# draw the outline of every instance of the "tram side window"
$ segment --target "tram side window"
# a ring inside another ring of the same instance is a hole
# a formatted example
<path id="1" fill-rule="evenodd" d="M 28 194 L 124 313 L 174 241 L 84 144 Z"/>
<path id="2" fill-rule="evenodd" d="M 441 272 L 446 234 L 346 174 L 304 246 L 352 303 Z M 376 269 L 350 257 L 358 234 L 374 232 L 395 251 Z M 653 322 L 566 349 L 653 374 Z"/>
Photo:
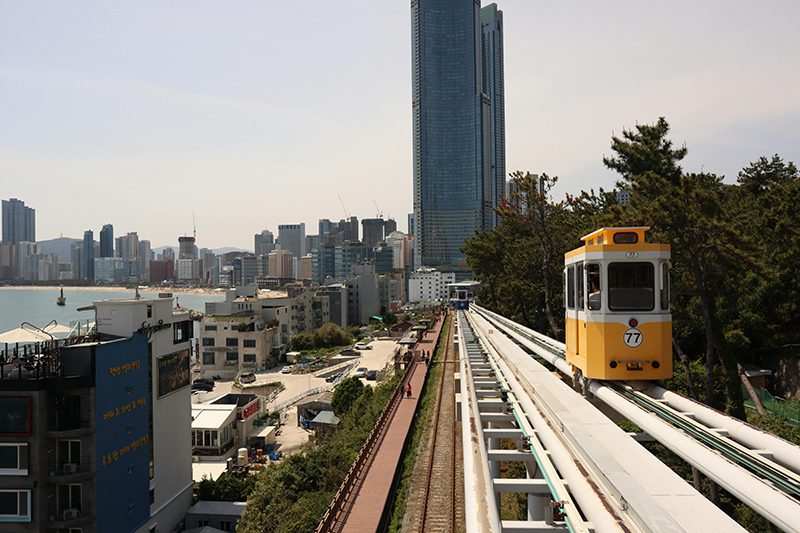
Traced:
<path id="1" fill-rule="evenodd" d="M 566 292 L 566 298 L 567 308 L 571 309 L 575 309 L 575 282 L 574 267 L 570 265 L 567 269 Z"/>
<path id="2" fill-rule="evenodd" d="M 597 264 L 587 264 L 586 268 L 588 305 L 588 310 L 599 310 L 601 306 L 600 290 L 601 290 L 600 266 Z"/>
<path id="3" fill-rule="evenodd" d="M 654 309 L 654 267 L 652 263 L 638 262 L 626 262 L 624 263 L 611 263 L 608 267 L 608 306 L 611 311 L 648 311 Z"/>
<path id="4" fill-rule="evenodd" d="M 578 293 L 578 309 L 585 309 L 584 296 L 584 284 L 583 267 L 583 263 L 581 262 L 576 264 L 576 285 Z"/>
<path id="5" fill-rule="evenodd" d="M 669 301 L 670 297 L 669 292 L 669 267 L 667 263 L 661 263 L 661 280 L 660 301 L 662 310 L 669 310 Z"/>

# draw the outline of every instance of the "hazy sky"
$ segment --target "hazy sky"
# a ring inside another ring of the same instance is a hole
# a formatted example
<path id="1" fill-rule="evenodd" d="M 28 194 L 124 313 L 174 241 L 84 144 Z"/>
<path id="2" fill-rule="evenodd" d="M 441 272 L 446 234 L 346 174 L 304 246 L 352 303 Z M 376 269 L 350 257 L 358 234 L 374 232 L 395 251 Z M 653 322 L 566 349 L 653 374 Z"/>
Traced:
<path id="1" fill-rule="evenodd" d="M 362 219 L 376 216 L 376 206 L 405 232 L 412 205 L 412 156 L 410 2 L 381 0 L 279 2 L 150 2 L 25 2 L 0 2 L 0 198 L 18 198 L 36 210 L 38 241 L 63 236 L 76 237 L 112 222 L 116 237 L 132 230 L 155 246 L 176 245 L 178 236 L 191 233 L 195 213 L 198 247 L 253 247 L 253 234 L 283 224 L 305 222 L 308 234 L 316 234 L 318 218 L 341 219 L 347 212 Z M 718 173 L 731 183 L 740 169 L 761 156 L 778 155 L 800 164 L 800 2 L 792 1 L 548 2 L 509 0 L 497 4 L 504 11 L 507 168 L 560 176 L 556 197 L 586 189 L 613 188 L 616 175 L 601 164 L 613 134 L 664 115 L 672 126 L 670 139 L 689 148 L 684 169 Z"/>

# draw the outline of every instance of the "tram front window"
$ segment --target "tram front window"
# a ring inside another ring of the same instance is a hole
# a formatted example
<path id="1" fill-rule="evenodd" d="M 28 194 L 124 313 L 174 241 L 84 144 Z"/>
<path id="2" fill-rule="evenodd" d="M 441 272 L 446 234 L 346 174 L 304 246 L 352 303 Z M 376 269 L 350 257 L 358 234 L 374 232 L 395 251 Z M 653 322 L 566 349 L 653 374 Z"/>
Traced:
<path id="1" fill-rule="evenodd" d="M 652 263 L 638 262 L 626 262 L 624 263 L 611 263 L 608 267 L 608 301 L 609 309 L 613 311 L 648 311 L 654 309 L 654 267 Z"/>

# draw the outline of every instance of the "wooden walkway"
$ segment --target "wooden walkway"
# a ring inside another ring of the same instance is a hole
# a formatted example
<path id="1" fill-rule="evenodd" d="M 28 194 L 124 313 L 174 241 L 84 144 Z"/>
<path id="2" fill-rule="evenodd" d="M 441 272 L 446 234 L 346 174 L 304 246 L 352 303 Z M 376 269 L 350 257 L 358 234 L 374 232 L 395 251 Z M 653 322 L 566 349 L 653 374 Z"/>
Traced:
<path id="1" fill-rule="evenodd" d="M 340 508 L 335 502 L 318 529 L 318 533 L 328 531 L 336 533 L 375 533 L 384 529 L 390 510 L 390 497 L 402 468 L 402 455 L 412 427 L 427 373 L 427 367 L 420 359 L 423 350 L 434 355 L 445 316 L 441 315 L 422 336 L 421 340 L 414 346 L 414 358 L 398 387 L 399 391 L 388 404 L 385 422 L 381 425 L 373 443 L 369 445 L 362 463 L 355 466 L 336 499 L 342 499 Z M 405 386 L 410 383 L 412 389 L 411 398 L 406 397 Z"/>

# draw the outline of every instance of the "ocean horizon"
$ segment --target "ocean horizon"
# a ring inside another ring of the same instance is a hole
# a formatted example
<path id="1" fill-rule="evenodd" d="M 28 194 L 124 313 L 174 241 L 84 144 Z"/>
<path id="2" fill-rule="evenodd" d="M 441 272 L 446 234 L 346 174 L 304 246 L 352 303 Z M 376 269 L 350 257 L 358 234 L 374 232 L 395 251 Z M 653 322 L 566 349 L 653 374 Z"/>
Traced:
<path id="1" fill-rule="evenodd" d="M 90 311 L 78 311 L 78 309 L 90 306 L 97 301 L 105 300 L 132 299 L 136 291 L 121 289 L 69 288 L 63 287 L 66 305 L 60 306 L 56 304 L 56 299 L 60 295 L 61 287 L 34 287 L 28 288 L 6 287 L 0 288 L 0 334 L 19 327 L 24 321 L 42 329 L 54 319 L 58 324 L 69 326 L 71 322 L 79 320 L 84 323 L 94 320 L 94 313 Z M 177 293 L 172 293 L 173 307 L 178 306 L 204 312 L 206 302 L 224 300 L 224 293 L 214 294 Z M 160 292 L 140 290 L 140 297 L 145 298 L 158 298 Z"/>

